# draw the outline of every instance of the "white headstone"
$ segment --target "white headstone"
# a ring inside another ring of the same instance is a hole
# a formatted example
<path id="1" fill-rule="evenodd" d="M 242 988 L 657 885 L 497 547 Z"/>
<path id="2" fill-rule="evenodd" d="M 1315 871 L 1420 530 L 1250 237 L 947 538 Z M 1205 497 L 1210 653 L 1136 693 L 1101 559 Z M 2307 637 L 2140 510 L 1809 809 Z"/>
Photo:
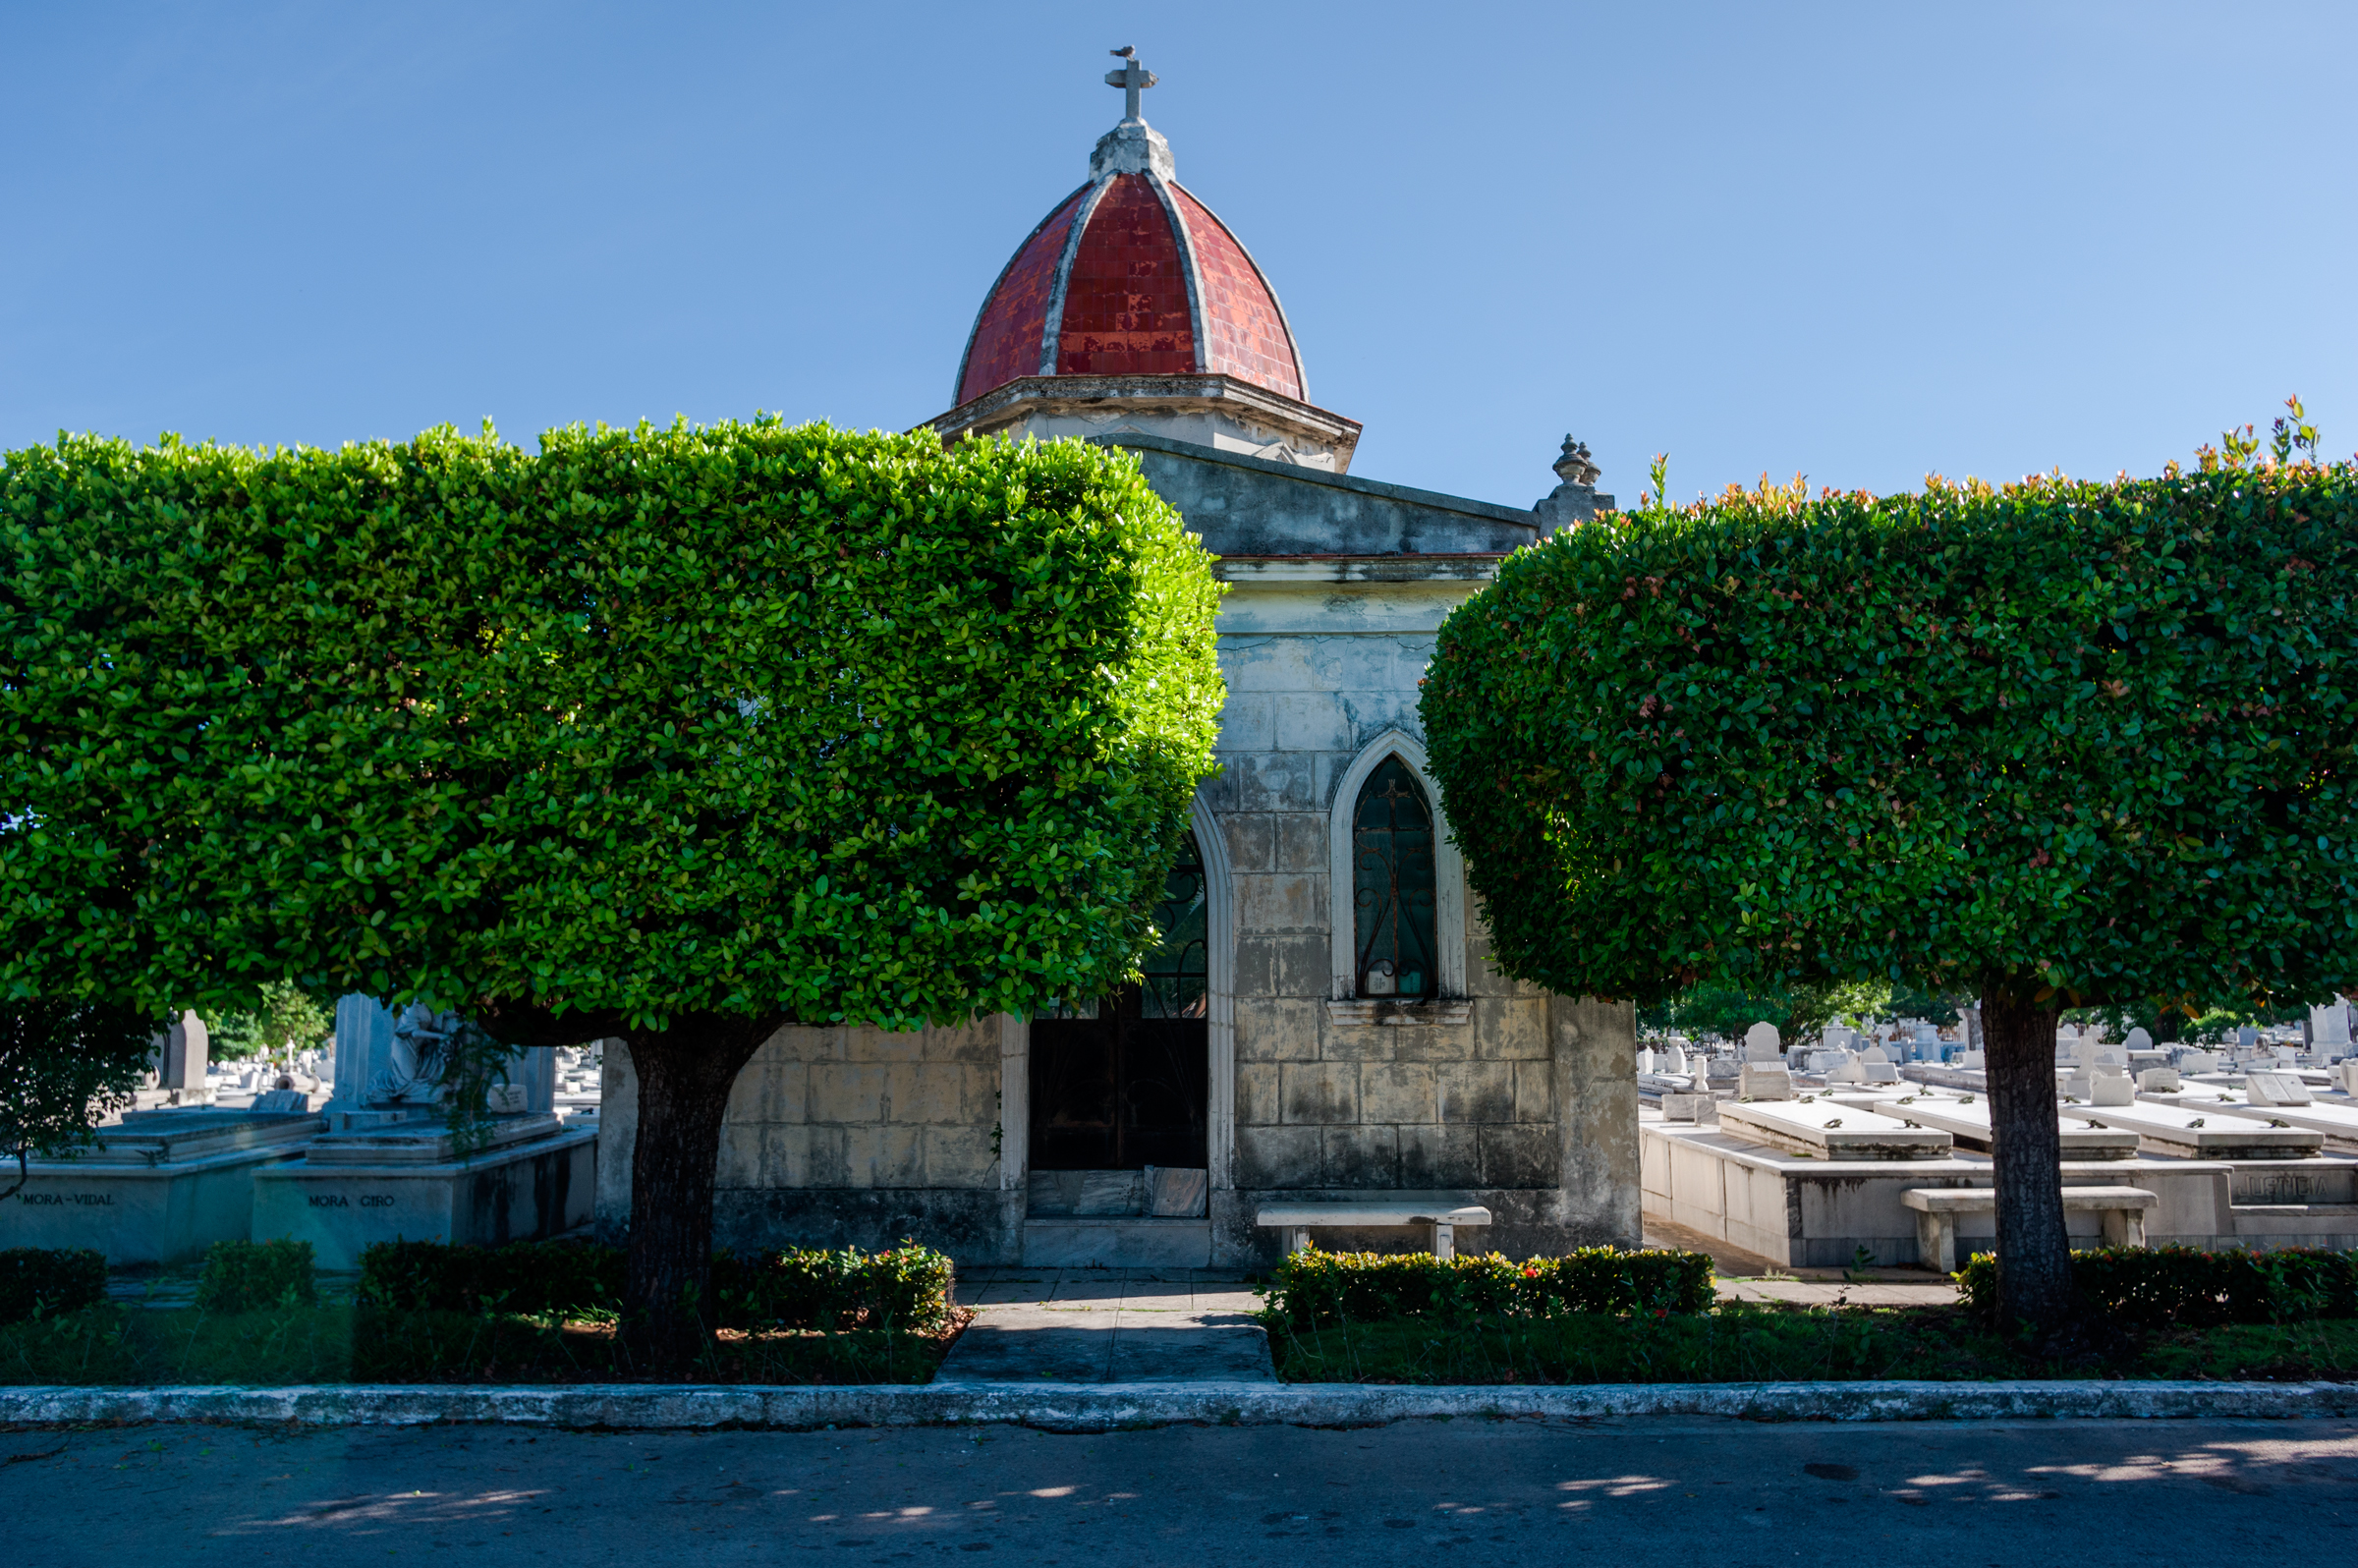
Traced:
<path id="1" fill-rule="evenodd" d="M 1780 1066 L 1748 1063 L 1742 1069 L 1738 1092 L 1741 1097 L 1759 1100 L 1788 1100 L 1795 1097 L 1789 1071 Z"/>
<path id="2" fill-rule="evenodd" d="M 2310 1009 L 2312 1044 L 2324 1047 L 2346 1046 L 2352 1042 L 2347 1005 L 2337 998 L 2331 1002 Z"/>
<path id="3" fill-rule="evenodd" d="M 2144 1050 L 2153 1048 L 2153 1040 L 2150 1033 L 2141 1027 L 2131 1029 L 2124 1042 L 2126 1048 L 2130 1050 Z"/>
<path id="4" fill-rule="evenodd" d="M 2182 1088 L 2178 1072 L 2170 1068 L 2156 1067 L 2142 1070 L 2136 1076 L 2136 1086 L 2139 1092 L 2153 1093 L 2178 1093 Z"/>
<path id="5" fill-rule="evenodd" d="M 2073 1043 L 2071 1060 L 2084 1071 L 2093 1066 L 2099 1053 L 2099 1041 L 2093 1035 L 2084 1035 L 2077 1037 Z"/>
<path id="6" fill-rule="evenodd" d="M 1774 1026 L 1764 1021 L 1756 1023 L 1745 1033 L 1745 1061 L 1760 1063 L 1775 1063 L 1781 1061 L 1781 1041 L 1779 1033 Z"/>
<path id="7" fill-rule="evenodd" d="M 1685 1075 L 1689 1071 L 1687 1054 L 1682 1045 L 1674 1044 L 1669 1047 L 1663 1069 L 1667 1073 Z"/>
<path id="8" fill-rule="evenodd" d="M 1837 1062 L 1825 1073 L 1828 1083 L 1865 1083 L 1866 1077 L 1861 1060 L 1857 1053 L 1845 1050 L 1839 1053 Z"/>
<path id="9" fill-rule="evenodd" d="M 2183 1074 L 2214 1072 L 2219 1069 L 2220 1059 L 2218 1053 L 2196 1048 L 2188 1048 L 2180 1051 L 2178 1058 L 2178 1071 Z"/>
<path id="10" fill-rule="evenodd" d="M 2091 1080 L 2089 1099 L 2096 1106 L 2126 1106 L 2135 1103 L 2136 1087 L 2123 1075 L 2100 1075 Z"/>
<path id="11" fill-rule="evenodd" d="M 1959 1065 L 1967 1069 L 1983 1069 L 1986 1065 L 1986 1053 L 1979 1049 L 1968 1049 L 1962 1053 Z"/>
<path id="12" fill-rule="evenodd" d="M 1891 1056 L 1881 1044 L 1868 1046 L 1861 1056 L 1861 1061 L 1867 1065 L 1883 1065 L 1891 1063 Z"/>
<path id="13" fill-rule="evenodd" d="M 2293 1074 L 2255 1071 L 2247 1074 L 2246 1085 L 2249 1100 L 2253 1105 L 2295 1106 L 2313 1103 L 2313 1098 L 2306 1085 Z"/>
<path id="14" fill-rule="evenodd" d="M 338 999 L 335 1016 L 336 1052 L 332 1111 L 353 1112 L 366 1107 L 370 1079 L 391 1067 L 394 1044 L 394 1021 L 391 1014 L 372 998 L 353 992 Z"/>
<path id="15" fill-rule="evenodd" d="M 1636 1070 L 1640 1075 L 1652 1075 L 1656 1070 L 1656 1058 L 1654 1050 L 1650 1047 L 1642 1047 L 1637 1051 Z"/>
<path id="16" fill-rule="evenodd" d="M 2340 1080 L 2343 1092 L 2358 1096 L 2358 1058 L 2344 1060 L 2340 1065 Z"/>

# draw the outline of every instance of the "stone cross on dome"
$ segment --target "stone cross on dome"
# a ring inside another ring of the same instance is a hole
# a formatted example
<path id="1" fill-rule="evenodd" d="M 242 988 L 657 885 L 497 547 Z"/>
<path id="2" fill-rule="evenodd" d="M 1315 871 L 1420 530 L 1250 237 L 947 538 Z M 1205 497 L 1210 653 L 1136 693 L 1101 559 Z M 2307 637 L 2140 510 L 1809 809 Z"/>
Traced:
<path id="1" fill-rule="evenodd" d="M 1157 84 L 1157 79 L 1135 58 L 1133 45 L 1108 51 L 1125 62 L 1121 68 L 1107 73 L 1103 79 L 1106 84 L 1125 88 L 1126 94 L 1125 123 L 1136 122 L 1143 123 L 1141 111 L 1141 92 Z"/>

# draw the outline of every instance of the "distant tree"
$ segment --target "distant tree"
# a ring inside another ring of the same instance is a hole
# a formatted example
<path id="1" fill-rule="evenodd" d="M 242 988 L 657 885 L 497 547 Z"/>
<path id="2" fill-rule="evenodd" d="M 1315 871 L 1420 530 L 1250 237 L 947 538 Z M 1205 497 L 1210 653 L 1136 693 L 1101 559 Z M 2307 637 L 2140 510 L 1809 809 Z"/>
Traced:
<path id="1" fill-rule="evenodd" d="M 23 1000 L 0 1007 L 0 1156 L 15 1159 L 18 1179 L 0 1192 L 0 1202 L 18 1193 L 28 1178 L 29 1159 L 61 1156 L 91 1145 L 103 1116 L 129 1105 L 150 1060 L 157 1027 L 154 1018 L 137 1011 L 85 1004 L 51 1004 Z"/>
<path id="2" fill-rule="evenodd" d="M 1095 994 L 1137 967 L 1197 778 L 1209 768 L 1219 703 L 1209 559 L 1124 454 L 1074 443 L 939 442 L 763 422 L 548 433 L 537 455 L 438 430 L 406 444 L 278 452 L 73 439 L 8 456 L 0 499 L 0 801 L 34 826 L 0 841 L 0 984 L 26 992 L 253 1010 L 263 980 L 428 1000 L 467 1013 L 508 1046 L 626 1036 L 640 1082 L 626 1330 L 665 1363 L 691 1355 L 708 1284 L 714 1161 L 731 1084 L 758 1046 L 787 1021 L 913 1028 Z"/>
<path id="3" fill-rule="evenodd" d="M 1506 972 L 1554 991 L 1656 1000 L 1712 978 L 1743 987 L 1866 980 L 1981 999 L 1994 1120 L 2001 1300 L 2008 1316 L 2056 1332 L 2072 1320 L 2052 1051 L 2063 1007 L 2163 997 L 2186 1009 L 2274 1007 L 2321 999 L 2358 980 L 2358 825 L 2351 820 L 2358 739 L 2358 480 L 2349 466 L 2218 464 L 2207 473 L 2107 485 L 2039 477 L 2003 487 L 1931 479 L 1919 496 L 1808 495 L 1799 481 L 1686 509 L 1604 518 L 1518 555 L 1443 627 L 1422 703 L 1435 769 Z"/>
<path id="4" fill-rule="evenodd" d="M 225 1060 L 310 1049 L 324 1039 L 334 1026 L 330 1008 L 290 981 L 265 981 L 259 988 L 259 1003 L 253 1010 L 212 1011 L 202 1017 L 207 1029 L 209 1054 Z"/>

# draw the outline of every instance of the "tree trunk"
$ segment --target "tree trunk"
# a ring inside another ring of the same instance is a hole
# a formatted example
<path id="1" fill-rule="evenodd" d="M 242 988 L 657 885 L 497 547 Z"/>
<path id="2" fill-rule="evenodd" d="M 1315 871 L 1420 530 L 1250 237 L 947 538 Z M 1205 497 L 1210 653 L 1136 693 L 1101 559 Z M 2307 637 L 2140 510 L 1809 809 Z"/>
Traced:
<path id="1" fill-rule="evenodd" d="M 2026 1322 L 2043 1336 L 2050 1336 L 2069 1322 L 2073 1300 L 2068 1240 L 2061 1198 L 2059 1124 L 2054 1069 L 2058 1006 L 2032 1000 L 2040 984 L 2035 979 L 1991 976 L 1985 980 L 1982 1012 L 1993 1137 L 1999 1285 L 1997 1310 L 2002 1323 Z"/>
<path id="2" fill-rule="evenodd" d="M 781 1022 L 704 1016 L 681 1020 L 663 1034 L 631 1033 L 628 1045 L 639 1085 L 624 1323 L 626 1342 L 655 1371 L 686 1372 L 704 1349 L 712 1321 L 711 1288 L 712 1211 L 718 1145 L 732 1086 L 747 1061 Z"/>

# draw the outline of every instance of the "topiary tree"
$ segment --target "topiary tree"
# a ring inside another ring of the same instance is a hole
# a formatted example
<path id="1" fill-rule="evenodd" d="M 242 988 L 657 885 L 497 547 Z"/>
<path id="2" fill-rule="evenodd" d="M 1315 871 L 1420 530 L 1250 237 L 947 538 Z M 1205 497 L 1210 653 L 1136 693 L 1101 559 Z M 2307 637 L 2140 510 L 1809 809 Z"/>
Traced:
<path id="1" fill-rule="evenodd" d="M 7 458 L 0 611 L 0 799 L 34 827 L 0 841 L 0 982 L 28 993 L 132 996 L 150 1006 L 249 1006 L 265 980 L 426 999 L 467 1012 L 512 1046 L 627 1036 L 640 1081 L 629 1295 L 631 1331 L 673 1359 L 688 1350 L 708 1275 L 713 1166 L 729 1087 L 757 1046 L 786 1021 L 914 1027 L 1094 994 L 1135 966 L 1197 776 L 1209 768 L 1219 701 L 1209 559 L 1124 455 L 1076 444 L 939 443 L 762 422 L 549 433 L 537 455 L 440 429 L 406 444 L 280 453 L 71 439 Z"/>
<path id="2" fill-rule="evenodd" d="M 1982 1000 L 1995 1133 L 1998 1240 L 2005 1312 L 2052 1330 L 2070 1314 L 2052 1050 L 2059 1008 L 2126 999 L 2239 1008 L 2322 998 L 2358 980 L 2358 827 L 2350 820 L 2358 727 L 2358 474 L 2301 464 L 2096 485 L 2040 477 L 2001 489 L 1931 479 L 1922 495 L 1807 497 L 1799 482 L 1681 510 L 1605 518 L 1518 555 L 1444 626 L 1422 704 L 1435 767 L 1506 972 L 1558 992 L 1656 999 L 1709 977 L 1748 985 L 1875 980 Z"/>
<path id="3" fill-rule="evenodd" d="M 0 1203 L 17 1194 L 28 1179 L 30 1158 L 61 1156 L 93 1144 L 98 1123 L 108 1113 L 129 1106 L 152 1056 L 155 1020 L 138 1011 L 100 1005 L 44 1003 L 28 999 L 0 1006 L 0 1158 L 14 1158 L 17 1179 L 0 1192 Z"/>

